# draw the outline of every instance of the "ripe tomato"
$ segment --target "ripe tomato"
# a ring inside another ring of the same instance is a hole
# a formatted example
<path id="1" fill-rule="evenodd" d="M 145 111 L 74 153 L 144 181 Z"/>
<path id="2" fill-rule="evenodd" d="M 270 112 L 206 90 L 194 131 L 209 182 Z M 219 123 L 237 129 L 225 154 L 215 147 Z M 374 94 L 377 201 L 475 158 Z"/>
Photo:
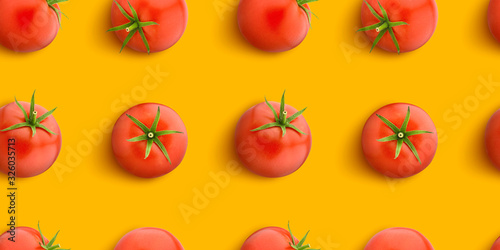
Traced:
<path id="1" fill-rule="evenodd" d="M 121 238 L 115 247 L 115 250 L 139 250 L 143 249 L 152 250 L 162 250 L 166 249 L 171 250 L 183 250 L 183 247 L 176 237 L 164 229 L 156 228 L 148 227 L 150 228 L 139 228 L 131 231 Z"/>
<path id="2" fill-rule="evenodd" d="M 500 250 L 500 236 L 494 243 L 491 249 L 492 250 Z"/>
<path id="3" fill-rule="evenodd" d="M 298 111 L 294 108 L 284 103 L 284 92 L 280 103 L 266 101 L 256 105 L 245 112 L 240 119 L 236 127 L 235 144 L 238 155 L 243 164 L 250 170 L 259 175 L 267 177 L 280 177 L 288 175 L 294 172 L 301 167 L 306 160 L 311 148 L 312 139 L 310 130 L 305 118 L 301 115 L 304 110 Z M 274 111 L 279 109 L 279 115 Z"/>
<path id="4" fill-rule="evenodd" d="M 248 237 L 241 248 L 241 250 L 288 250 L 301 249 L 305 250 L 310 249 L 310 245 L 304 243 L 308 233 L 303 237 L 301 241 L 294 237 L 290 229 L 290 226 L 288 226 L 289 231 L 279 227 L 269 227 L 263 228 L 255 232 Z"/>
<path id="5" fill-rule="evenodd" d="M 181 162 L 185 154 L 187 147 L 187 134 L 185 126 L 183 122 L 177 113 L 169 107 L 160 104 L 150 103 L 145 103 L 134 106 L 121 115 L 114 126 L 112 134 L 112 144 L 114 155 L 117 161 L 124 169 L 137 176 L 145 178 L 159 177 L 168 173 L 175 169 Z"/>
<path id="6" fill-rule="evenodd" d="M 247 41 L 257 48 L 265 51 L 274 52 L 286 51 L 292 49 L 300 44 L 305 38 L 310 27 L 310 11 L 307 3 L 313 2 L 318 0 L 274 0 L 270 1 L 252 0 L 241 0 L 239 4 L 237 17 L 240 31 Z"/>
<path id="7" fill-rule="evenodd" d="M 111 15 L 111 19 L 113 28 L 107 31 L 115 31 L 116 36 L 123 42 L 122 51 L 125 45 L 137 51 L 150 53 L 151 52 L 157 52 L 165 50 L 171 47 L 180 39 L 184 32 L 187 24 L 188 16 L 187 6 L 185 0 L 117 0 L 112 4 Z"/>
<path id="8" fill-rule="evenodd" d="M 486 127 L 486 132 L 485 136 L 486 148 L 487 153 L 492 163 L 500 170 L 500 109 L 493 114 L 488 123 Z"/>
<path id="9" fill-rule="evenodd" d="M 488 23 L 490 31 L 496 40 L 500 42 L 500 0 L 490 0 L 487 17 L 488 17 Z"/>
<path id="10" fill-rule="evenodd" d="M 437 6 L 435 0 L 367 0 L 362 3 L 361 16 L 363 28 L 358 31 L 365 31 L 368 37 L 373 42 L 372 51 L 375 45 L 387 51 L 394 52 L 407 52 L 415 50 L 424 45 L 432 36 L 437 26 L 438 14 Z"/>
<path id="11" fill-rule="evenodd" d="M 58 32 L 60 25 L 60 13 L 58 3 L 68 1 L 66 0 L 54 0 L 50 1 L 44 0 L 24 0 L 20 1 L 0 0 L 0 44 L 11 50 L 18 52 L 30 52 L 42 49 L 49 45 L 55 38 Z"/>
<path id="12" fill-rule="evenodd" d="M 0 171 L 7 174 L 11 171 L 14 172 L 11 165 L 15 165 L 15 175 L 18 177 L 32 177 L 41 174 L 51 167 L 56 160 L 60 151 L 62 142 L 60 129 L 54 117 L 51 115 L 55 109 L 48 111 L 41 106 L 35 104 L 34 95 L 34 92 L 30 103 L 16 101 L 5 106 L 0 109 Z"/>
<path id="13" fill-rule="evenodd" d="M 12 231 L 7 231 L 0 235 L 0 250 L 42 250 L 47 249 L 60 250 L 64 250 L 66 249 L 61 249 L 59 244 L 54 245 L 55 240 L 58 234 L 58 232 L 50 241 L 44 237 L 40 230 L 40 226 L 38 226 L 39 231 L 29 227 L 15 227 L 15 242 L 8 239 L 12 237 Z M 41 241 L 43 237 L 43 242 Z"/>
<path id="14" fill-rule="evenodd" d="M 433 250 L 434 248 L 426 237 L 419 232 L 413 229 L 407 228 L 396 227 L 394 228 L 389 228 L 382 231 L 373 236 L 365 247 L 365 250 L 428 250 Z"/>
<path id="15" fill-rule="evenodd" d="M 374 169 L 389 177 L 396 178 L 408 177 L 417 174 L 427 167 L 431 162 L 435 154 L 437 147 L 437 134 L 436 129 L 432 120 L 427 113 L 418 107 L 410 104 L 400 103 L 395 103 L 383 107 L 378 110 L 369 117 L 364 127 L 362 134 L 362 146 L 365 158 Z"/>

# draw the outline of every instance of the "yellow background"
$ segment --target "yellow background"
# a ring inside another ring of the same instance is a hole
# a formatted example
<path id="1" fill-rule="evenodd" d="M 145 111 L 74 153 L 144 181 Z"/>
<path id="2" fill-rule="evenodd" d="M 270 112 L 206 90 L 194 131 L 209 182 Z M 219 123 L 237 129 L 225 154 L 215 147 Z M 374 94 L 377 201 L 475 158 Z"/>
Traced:
<path id="1" fill-rule="evenodd" d="M 56 39 L 49 47 L 35 53 L 17 54 L 0 47 L 1 86 L 0 105 L 7 104 L 17 98 L 28 102 L 33 90 L 37 89 L 37 103 L 47 108 L 59 107 L 54 114 L 62 130 L 63 148 L 56 165 L 40 176 L 18 180 L 18 225 L 34 227 L 40 220 L 44 234 L 49 237 L 61 230 L 57 243 L 73 249 L 111 249 L 126 232 L 139 227 L 161 227 L 173 233 L 187 249 L 237 249 L 252 232 L 264 226 L 285 226 L 289 220 L 297 237 L 311 230 L 308 242 L 314 247 L 325 249 L 361 249 L 374 234 L 385 228 L 399 226 L 414 228 L 423 233 L 437 249 L 488 249 L 500 234 L 498 201 L 500 186 L 500 172 L 489 163 L 483 148 L 484 128 L 491 114 L 500 107 L 500 92 L 486 90 L 479 79 L 492 77 L 493 81 L 500 81 L 499 64 L 500 45 L 490 35 L 486 21 L 487 1 L 438 1 L 439 19 L 437 30 L 429 42 L 419 50 L 399 56 L 376 49 L 370 54 L 366 38 L 354 32 L 360 26 L 359 13 L 361 1 L 320 1 L 309 5 L 320 19 L 312 18 L 312 28 L 304 42 L 292 51 L 276 54 L 263 53 L 247 44 L 238 31 L 236 19 L 236 0 L 188 0 L 189 20 L 185 34 L 175 46 L 164 52 L 148 55 L 126 49 L 119 54 L 120 43 L 113 34 L 104 32 L 110 27 L 109 16 L 111 1 L 71 1 L 60 6 L 70 19 L 63 18 L 63 26 Z M 297 108 L 309 107 L 304 115 L 312 130 L 313 146 L 308 159 L 298 172 L 280 179 L 261 178 L 245 170 L 231 177 L 229 185 L 219 189 L 209 203 L 186 221 L 178 210 L 181 204 L 192 206 L 196 191 L 214 183 L 209 173 L 218 173 L 237 160 L 233 146 L 233 134 L 236 123 L 243 112 L 264 99 L 278 101 L 285 88 L 287 103 Z M 163 177 L 149 180 L 134 177 L 120 168 L 112 156 L 109 131 L 100 129 L 100 123 L 114 122 L 126 108 L 142 102 L 160 102 L 178 111 L 187 127 L 189 144 L 185 159 L 175 171 Z M 372 170 L 363 159 L 360 143 L 361 130 L 367 117 L 378 108 L 391 102 L 409 102 L 421 107 L 430 114 L 440 132 L 440 141 L 435 159 L 424 172 L 403 180 L 390 180 Z M 161 78 L 155 89 L 142 92 L 144 78 L 156 83 L 148 69 L 157 69 L 170 74 Z M 102 130 L 103 138 L 82 151 L 90 143 L 84 132 Z M 72 149 L 87 153 L 79 164 L 69 161 Z M 466 114 L 457 115 L 453 106 L 465 104 L 469 109 Z M 7 211 L 8 199 L 3 194 L 0 199 L 0 209 Z M 7 215 L 4 211 L 0 229 L 6 231 Z M 4 174 L 0 186 L 6 188 L 8 179 Z M 349 48 L 355 52 L 347 57 L 344 48 Z M 57 170 L 70 170 L 62 175 Z M 132 96 L 128 102 L 123 96 Z M 322 245 L 329 241 L 337 244 Z"/>

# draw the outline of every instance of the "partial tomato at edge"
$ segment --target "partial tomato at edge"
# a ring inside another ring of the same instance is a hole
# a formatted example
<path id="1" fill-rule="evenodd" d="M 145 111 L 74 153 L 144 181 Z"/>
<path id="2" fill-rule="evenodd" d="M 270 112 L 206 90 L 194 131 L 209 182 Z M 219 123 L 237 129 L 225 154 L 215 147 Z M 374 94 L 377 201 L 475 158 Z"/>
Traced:
<path id="1" fill-rule="evenodd" d="M 500 250 L 500 236 L 494 243 L 491 249 L 492 250 Z"/>
<path id="2" fill-rule="evenodd" d="M 282 228 L 278 227 L 269 227 L 263 228 L 255 232 L 246 239 L 241 248 L 241 250 L 284 250 L 305 249 L 303 250 L 311 249 L 309 244 L 306 244 L 305 242 L 307 234 L 299 241 L 292 233 L 289 224 L 288 227 L 288 231 Z"/>
<path id="3" fill-rule="evenodd" d="M 155 250 L 162 250 L 166 249 L 171 250 L 185 250 L 177 238 L 169 232 L 163 229 L 159 228 L 147 227 L 139 228 L 131 231 L 122 237 L 113 250 L 136 250 L 140 249 Z"/>
<path id="4" fill-rule="evenodd" d="M 413 229 L 407 228 L 397 227 L 389 228 L 381 231 L 371 238 L 363 250 L 383 250 L 387 249 L 402 250 L 432 250 L 434 249 L 429 240 L 423 235 L 419 232 Z"/>
<path id="5" fill-rule="evenodd" d="M 488 25 L 491 33 L 495 39 L 499 42 L 500 42 L 500 0 L 490 0 L 490 2 L 488 8 L 487 16 L 488 20 Z"/>
<path id="6" fill-rule="evenodd" d="M 372 114 L 368 119 L 363 129 L 362 136 L 362 147 L 365 158 L 372 167 L 379 172 L 391 178 L 402 178 L 414 175 L 425 169 L 432 161 L 437 149 L 437 144 L 438 140 L 436 128 L 430 116 L 423 110 L 415 105 L 403 103 L 395 103 L 384 106 Z M 403 129 L 406 122 L 406 127 L 403 131 Z M 413 146 L 415 150 L 411 150 Z"/>
<path id="7" fill-rule="evenodd" d="M 500 110 L 497 110 L 491 117 L 488 122 L 486 128 L 485 135 L 485 139 L 486 151 L 488 156 L 490 160 L 496 168 L 500 170 Z"/>
<path id="8" fill-rule="evenodd" d="M 8 239 L 12 236 L 11 231 L 7 231 L 0 235 L 0 250 L 45 250 L 43 249 L 63 250 L 60 245 L 55 243 L 56 238 L 58 234 L 55 235 L 50 241 L 42 234 L 40 229 L 40 225 L 38 225 L 38 230 L 28 227 L 16 227 L 14 231 L 15 233 L 15 242 Z"/>
<path id="9" fill-rule="evenodd" d="M 188 139 L 185 125 L 179 115 L 172 109 L 162 104 L 150 103 L 144 103 L 132 107 L 121 115 L 114 126 L 112 134 L 112 146 L 114 155 L 119 165 L 129 172 L 137 176 L 145 178 L 152 178 L 164 175 L 172 171 L 180 164 L 183 159 L 187 149 Z"/>

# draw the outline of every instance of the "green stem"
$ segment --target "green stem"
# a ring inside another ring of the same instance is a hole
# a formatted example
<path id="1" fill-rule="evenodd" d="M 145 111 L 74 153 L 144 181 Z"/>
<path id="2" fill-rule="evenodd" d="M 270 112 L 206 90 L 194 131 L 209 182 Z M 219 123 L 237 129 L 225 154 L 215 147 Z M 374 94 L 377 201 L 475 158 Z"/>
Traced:
<path id="1" fill-rule="evenodd" d="M 380 26 L 376 28 L 376 32 L 380 32 L 388 28 L 389 26 L 390 25 L 386 22 L 383 22 L 381 26 L 380 24 Z"/>
<path id="2" fill-rule="evenodd" d="M 36 126 L 37 111 L 34 111 L 30 114 L 29 121 L 28 120 L 29 124 L 34 126 L 35 124 Z"/>
<path id="3" fill-rule="evenodd" d="M 126 32 L 130 32 L 138 28 L 139 26 L 137 22 L 134 22 L 124 30 L 126 30 Z"/>
<path id="4" fill-rule="evenodd" d="M 286 125 L 287 111 L 283 111 L 281 115 L 280 113 L 279 123 L 282 125 Z"/>

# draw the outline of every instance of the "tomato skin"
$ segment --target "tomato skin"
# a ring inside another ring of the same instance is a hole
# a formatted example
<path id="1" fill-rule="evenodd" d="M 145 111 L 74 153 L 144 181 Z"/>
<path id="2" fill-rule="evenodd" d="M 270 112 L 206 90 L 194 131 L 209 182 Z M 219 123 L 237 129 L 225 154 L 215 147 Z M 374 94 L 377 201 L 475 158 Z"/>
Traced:
<path id="1" fill-rule="evenodd" d="M 295 249 L 290 246 L 290 244 L 292 241 L 289 231 L 279 227 L 267 227 L 259 230 L 255 232 L 247 238 L 240 250 L 291 250 Z M 294 243 L 297 244 L 298 240 L 294 237 Z"/>
<path id="2" fill-rule="evenodd" d="M 24 0 L 20 1 L 0 0 L 0 43 L 7 48 L 16 52 L 30 52 L 42 49 L 49 45 L 55 38 L 60 27 L 57 15 L 48 5 L 46 0 Z M 58 4 L 53 5 L 59 10 Z"/>
<path id="3" fill-rule="evenodd" d="M 42 242 L 40 234 L 37 230 L 29 227 L 17 227 L 15 230 L 16 236 L 16 240 L 14 243 L 7 238 L 11 237 L 8 231 L 3 233 L 0 237 L 0 250 L 45 250 L 38 244 Z M 47 238 L 44 238 L 44 243 L 46 244 L 49 242 Z"/>
<path id="4" fill-rule="evenodd" d="M 122 167 L 129 172 L 137 176 L 145 178 L 152 178 L 164 175 L 174 170 L 182 161 L 187 149 L 188 142 L 186 128 L 180 116 L 172 109 L 161 104 L 151 103 L 145 103 L 134 106 L 122 114 L 117 121 L 113 129 L 112 136 L 112 145 L 115 158 Z M 182 134 L 172 134 L 160 136 L 159 139 L 165 147 L 171 160 L 171 165 L 158 146 L 154 143 L 150 154 L 145 160 L 145 152 L 147 145 L 147 141 L 131 142 L 126 140 L 145 134 L 144 132 L 125 115 L 128 114 L 134 117 L 150 128 L 155 118 L 159 106 L 160 108 L 160 118 L 157 131 L 168 130 L 174 130 L 182 132 Z"/>
<path id="5" fill-rule="evenodd" d="M 492 247 L 491 250 L 500 250 L 500 236 L 495 242 Z"/>
<path id="6" fill-rule="evenodd" d="M 160 25 L 154 25 L 143 27 L 144 32 L 150 46 L 150 52 L 157 52 L 165 50 L 174 45 L 182 36 L 187 26 L 188 14 L 187 6 L 185 0 L 128 0 L 137 13 L 139 18 L 142 22 L 151 21 L 158 23 Z M 130 22 L 120 11 L 117 5 L 113 2 L 111 10 L 111 18 L 112 26 L 115 27 Z M 138 31 L 127 44 L 128 47 L 141 52 L 147 52 L 147 49 Z M 130 16 L 133 16 L 129 6 L 127 0 L 116 0 Z M 124 30 L 115 31 L 116 36 L 123 42 L 129 33 Z"/>
<path id="7" fill-rule="evenodd" d="M 433 250 L 434 248 L 426 237 L 419 232 L 413 229 L 407 228 L 396 227 L 394 228 L 389 228 L 381 231 L 371 238 L 367 245 L 365 246 L 364 250 Z"/>
<path id="8" fill-rule="evenodd" d="M 416 50 L 425 44 L 432 36 L 436 28 L 438 19 L 438 10 L 435 0 L 378 0 L 386 11 L 391 22 L 402 21 L 409 24 L 393 27 L 394 32 L 400 46 L 400 52 L 407 52 Z M 361 12 L 362 27 L 369 26 L 380 22 L 370 11 L 367 5 L 363 1 Z M 397 49 L 388 31 L 377 44 L 378 47 L 391 52 L 397 52 Z M 382 15 L 377 0 L 366 0 L 381 17 Z M 364 31 L 372 42 L 373 42 L 379 33 L 374 30 Z"/>
<path id="9" fill-rule="evenodd" d="M 493 35 L 496 40 L 500 42 L 500 1 L 498 0 L 490 0 L 489 6 L 488 7 L 488 11 L 487 15 L 488 19 L 488 23 L 491 34 Z"/>
<path id="10" fill-rule="evenodd" d="M 292 49 L 299 45 L 305 38 L 310 27 L 308 17 L 304 10 L 299 7 L 296 0 L 274 0 L 270 1 L 252 0 L 241 0 L 238 7 L 237 19 L 240 31 L 247 41 L 257 48 L 269 52 L 280 52 Z M 310 9 L 306 3 L 305 8 Z"/>
<path id="11" fill-rule="evenodd" d="M 486 128 L 485 138 L 486 148 L 487 153 L 489 158 L 496 168 L 500 169 L 500 110 L 497 110 L 492 116 L 488 122 Z"/>
<path id="12" fill-rule="evenodd" d="M 365 158 L 372 167 L 379 172 L 391 178 L 405 178 L 416 174 L 424 170 L 431 162 L 435 154 L 438 140 L 435 126 L 432 120 L 426 112 L 415 105 L 403 103 L 395 103 L 384 106 L 370 116 L 365 124 L 362 134 L 362 147 Z M 376 140 L 395 134 L 392 130 L 375 115 L 378 114 L 386 118 L 400 129 L 407 112 L 409 106 L 410 108 L 410 119 L 408 124 L 407 131 L 420 130 L 430 131 L 433 134 L 421 134 L 408 137 L 415 147 L 420 157 L 422 164 L 420 164 L 415 156 L 406 144 L 403 144 L 400 155 L 394 160 L 397 141 L 381 142 Z"/>
<path id="13" fill-rule="evenodd" d="M 284 138 L 280 127 L 274 127 L 254 132 L 250 130 L 275 121 L 274 116 L 270 108 L 264 102 L 254 106 L 245 112 L 240 119 L 236 127 L 235 144 L 239 158 L 248 169 L 257 174 L 266 177 L 282 177 L 291 174 L 300 168 L 306 160 L 311 149 L 312 142 L 311 131 L 305 119 L 302 115 L 290 123 L 294 125 L 307 135 L 301 134 L 294 130 L 288 128 Z M 287 118 L 298 111 L 291 106 L 285 104 L 285 109 L 288 113 Z M 269 102 L 278 113 L 280 109 L 279 102 Z"/>
<path id="14" fill-rule="evenodd" d="M 146 228 L 139 228 L 131 231 L 121 238 L 115 247 L 115 250 L 162 250 L 166 249 L 171 250 L 183 250 L 183 247 L 176 237 L 169 232 L 163 229 L 150 227 Z"/>
<path id="15" fill-rule="evenodd" d="M 40 123 L 44 125 L 57 135 L 51 134 L 41 128 L 37 128 L 36 135 L 32 138 L 32 131 L 30 127 L 25 127 L 3 132 L 0 131 L 0 171 L 7 174 L 9 172 L 7 159 L 8 151 L 8 139 L 15 138 L 16 166 L 16 177 L 32 177 L 41 174 L 51 167 L 56 160 L 61 149 L 62 143 L 61 131 L 54 117 L 51 115 Z M 10 103 L 0 109 L 0 130 L 7 128 L 13 125 L 25 122 L 24 116 L 20 108 L 14 103 Z M 35 104 L 35 110 L 38 112 L 37 117 L 41 116 L 48 111 L 41 106 Z M 30 109 L 30 104 L 25 102 L 19 102 L 28 113 Z"/>

